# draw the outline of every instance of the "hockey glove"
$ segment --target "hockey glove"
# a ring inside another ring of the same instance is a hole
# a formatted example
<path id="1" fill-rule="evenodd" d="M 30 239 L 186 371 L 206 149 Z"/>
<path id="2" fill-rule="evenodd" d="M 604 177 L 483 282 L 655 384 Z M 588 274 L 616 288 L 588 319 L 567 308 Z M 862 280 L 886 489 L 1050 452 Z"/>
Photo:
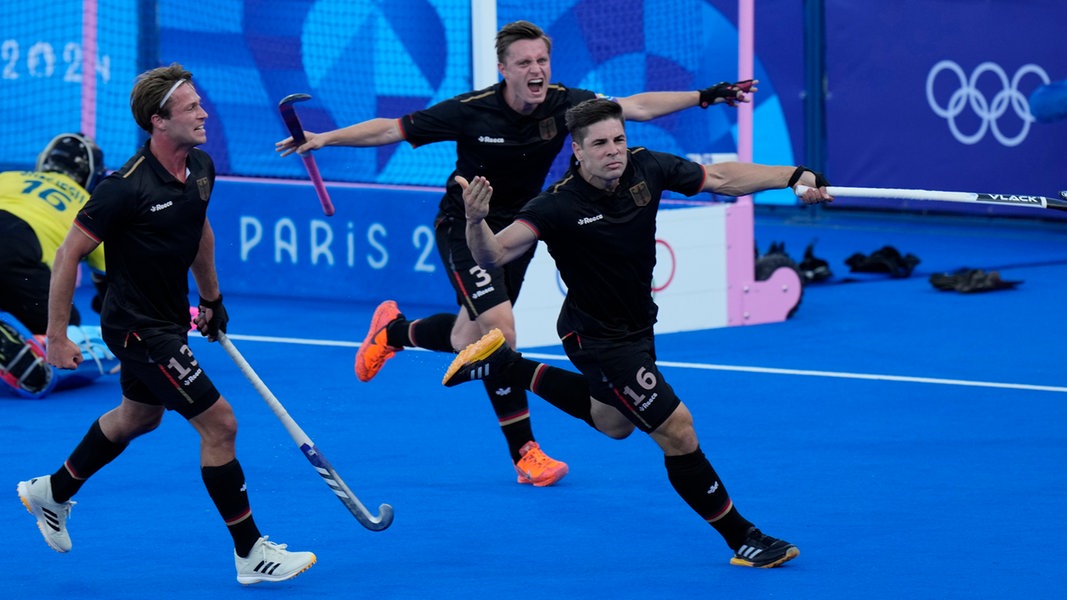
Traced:
<path id="1" fill-rule="evenodd" d="M 823 174 L 803 166 L 798 166 L 788 181 L 787 188 L 792 189 L 799 181 L 802 175 L 805 171 L 810 172 L 815 176 L 816 184 L 817 188 L 827 187 L 831 185 Z"/>
<path id="2" fill-rule="evenodd" d="M 215 341 L 220 331 L 225 333 L 229 318 L 226 310 L 223 304 L 223 298 L 221 294 L 215 301 L 208 301 L 201 296 L 199 299 L 199 314 L 203 316 L 205 320 L 202 322 L 199 328 L 202 334 L 206 335 L 209 341 Z M 210 316 L 208 316 L 207 310 L 211 311 Z"/>
<path id="3" fill-rule="evenodd" d="M 749 93 L 756 81 L 751 79 L 734 83 L 722 82 L 707 88 L 699 91 L 699 106 L 704 109 L 713 104 L 720 98 L 727 104 L 732 107 L 736 106 L 738 101 L 742 101 L 744 93 Z"/>

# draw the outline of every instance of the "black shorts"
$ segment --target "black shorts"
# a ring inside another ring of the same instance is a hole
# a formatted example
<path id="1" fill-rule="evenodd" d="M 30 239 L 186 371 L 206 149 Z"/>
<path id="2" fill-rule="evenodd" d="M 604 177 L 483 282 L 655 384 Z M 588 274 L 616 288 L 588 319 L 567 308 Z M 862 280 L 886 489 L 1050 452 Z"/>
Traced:
<path id="1" fill-rule="evenodd" d="M 661 426 L 680 404 L 680 400 L 656 366 L 653 334 L 636 334 L 622 340 L 600 340 L 581 337 L 574 333 L 563 337 L 563 347 L 570 360 L 585 376 L 590 388 L 590 394 L 596 399 L 617 409 L 639 429 L 648 433 Z"/>
<path id="2" fill-rule="evenodd" d="M 49 290 L 51 271 L 44 261 L 42 248 L 35 232 L 29 224 L 11 213 L 0 211 L 0 311 L 8 312 L 35 334 L 45 334 L 47 327 L 47 302 Z M 70 324 L 80 325 L 80 315 L 73 306 Z"/>
<path id="3" fill-rule="evenodd" d="M 436 245 L 440 256 L 446 268 L 449 280 L 456 293 L 457 303 L 466 310 L 472 321 L 489 309 L 508 301 L 514 304 L 517 300 L 527 269 L 534 256 L 536 245 L 520 257 L 499 268 L 485 269 L 477 265 L 468 247 L 465 234 L 466 221 L 444 217 L 436 225 Z"/>
<path id="4" fill-rule="evenodd" d="M 104 331 L 104 340 L 121 363 L 120 381 L 124 397 L 139 403 L 162 407 L 177 412 L 187 419 L 192 419 L 209 408 L 220 398 L 220 394 L 197 361 L 187 343 L 187 335 L 155 331 L 130 333 L 122 339 L 113 338 L 108 331 Z"/>

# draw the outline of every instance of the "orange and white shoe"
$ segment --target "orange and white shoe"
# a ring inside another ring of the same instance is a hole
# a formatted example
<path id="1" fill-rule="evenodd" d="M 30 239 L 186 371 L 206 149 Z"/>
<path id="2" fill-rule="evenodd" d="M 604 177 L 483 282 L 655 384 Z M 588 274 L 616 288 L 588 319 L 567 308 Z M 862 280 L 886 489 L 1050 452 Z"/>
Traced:
<path id="1" fill-rule="evenodd" d="M 358 379 L 363 382 L 367 382 L 375 377 L 387 361 L 404 348 L 391 347 L 387 342 L 386 328 L 389 323 L 403 316 L 400 312 L 395 301 L 388 300 L 383 302 L 375 309 L 367 335 L 359 347 L 355 356 L 354 369 Z"/>
<path id="2" fill-rule="evenodd" d="M 506 341 L 502 332 L 497 328 L 493 328 L 481 338 L 460 351 L 449 366 L 442 380 L 442 384 L 447 387 L 452 387 L 468 381 L 487 378 L 492 374 L 500 374 L 506 371 L 510 364 L 522 356 L 510 348 Z"/>
<path id="3" fill-rule="evenodd" d="M 531 484 L 538 487 L 550 486 L 561 480 L 569 471 L 568 465 L 564 462 L 553 459 L 544 453 L 537 442 L 529 441 L 519 450 L 522 457 L 514 466 L 518 475 L 517 483 Z"/>

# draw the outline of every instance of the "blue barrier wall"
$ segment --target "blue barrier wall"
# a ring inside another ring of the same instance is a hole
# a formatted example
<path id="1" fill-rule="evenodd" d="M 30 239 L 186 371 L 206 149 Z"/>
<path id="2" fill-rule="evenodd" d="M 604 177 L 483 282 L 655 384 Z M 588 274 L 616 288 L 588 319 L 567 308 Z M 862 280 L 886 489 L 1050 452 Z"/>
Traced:
<path id="1" fill-rule="evenodd" d="M 310 184 L 284 181 L 219 178 L 208 213 L 216 238 L 217 268 L 224 293 L 250 293 L 258 295 L 377 302 L 387 298 L 404 299 L 407 303 L 446 304 L 453 295 L 436 252 L 432 225 L 442 190 L 433 188 L 387 188 L 375 186 L 332 185 L 328 188 L 337 213 L 330 217 L 324 216 Z"/>

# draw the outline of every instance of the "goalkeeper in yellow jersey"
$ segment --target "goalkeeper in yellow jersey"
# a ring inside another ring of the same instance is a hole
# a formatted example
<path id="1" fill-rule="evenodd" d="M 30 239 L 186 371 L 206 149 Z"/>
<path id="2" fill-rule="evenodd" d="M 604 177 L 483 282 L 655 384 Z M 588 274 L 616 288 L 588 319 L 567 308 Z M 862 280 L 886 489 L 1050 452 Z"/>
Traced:
<path id="1" fill-rule="evenodd" d="M 47 312 L 51 267 L 57 250 L 70 228 L 75 215 L 88 200 L 90 191 L 106 174 L 103 152 L 89 137 L 75 133 L 63 133 L 52 139 L 38 157 L 34 171 L 10 171 L 0 173 L 0 393 L 7 391 L 23 397 L 39 398 L 56 388 L 75 387 L 92 381 L 117 364 L 100 339 L 98 327 L 81 327 L 80 313 L 72 306 L 71 338 L 79 341 L 86 359 L 83 368 L 59 375 L 44 361 L 43 338 L 47 324 Z M 97 292 L 93 305 L 97 308 L 105 287 L 103 247 L 85 259 Z"/>

